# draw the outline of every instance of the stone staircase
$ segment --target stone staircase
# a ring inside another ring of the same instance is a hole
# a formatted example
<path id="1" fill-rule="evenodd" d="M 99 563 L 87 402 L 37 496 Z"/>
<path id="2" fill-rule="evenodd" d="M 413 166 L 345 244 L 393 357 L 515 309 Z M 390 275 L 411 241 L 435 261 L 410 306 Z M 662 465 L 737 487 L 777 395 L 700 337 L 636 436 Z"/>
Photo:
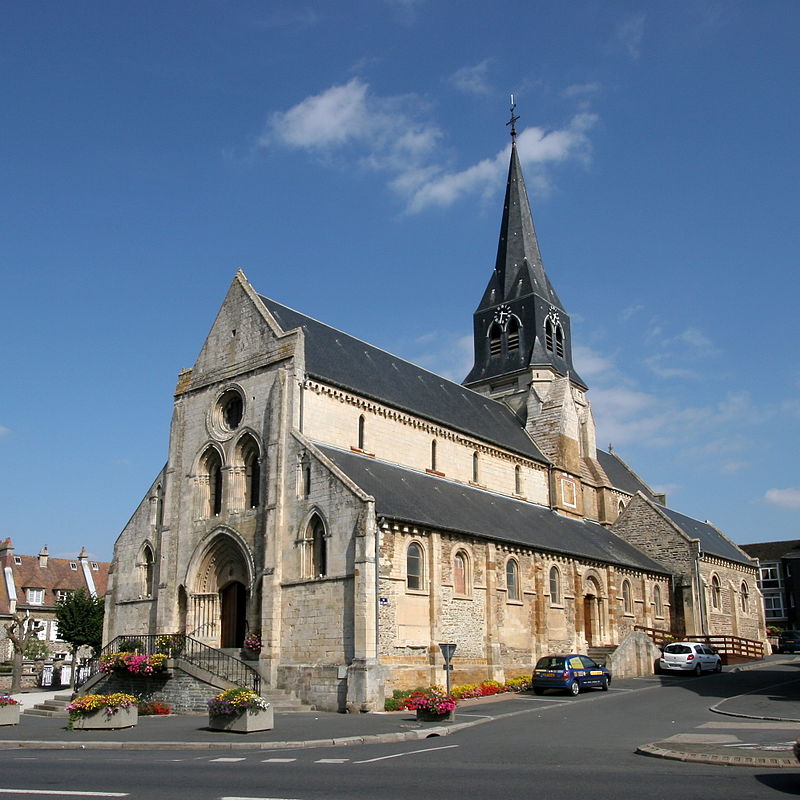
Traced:
<path id="1" fill-rule="evenodd" d="M 41 703 L 37 703 L 33 707 L 24 709 L 23 714 L 31 716 L 58 717 L 67 717 L 66 707 L 71 701 L 72 697 L 70 693 L 56 695 L 52 698 Z"/>
<path id="2" fill-rule="evenodd" d="M 609 657 L 616 648 L 613 646 L 600 646 L 596 647 L 588 647 L 587 655 L 595 661 L 605 666 L 607 664 Z"/>

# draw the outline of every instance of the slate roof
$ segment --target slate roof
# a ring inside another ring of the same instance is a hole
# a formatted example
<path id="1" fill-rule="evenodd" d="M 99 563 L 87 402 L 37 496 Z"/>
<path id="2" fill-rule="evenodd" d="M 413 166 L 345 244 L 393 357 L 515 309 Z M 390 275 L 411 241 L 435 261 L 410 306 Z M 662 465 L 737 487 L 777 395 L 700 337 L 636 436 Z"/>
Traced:
<path id="1" fill-rule="evenodd" d="M 309 375 L 336 386 L 472 436 L 542 463 L 549 463 L 507 406 L 466 388 L 259 294 L 262 301 L 284 331 L 300 328 L 304 329 L 306 368 Z"/>
<path id="2" fill-rule="evenodd" d="M 699 539 L 701 550 L 706 553 L 750 566 L 754 566 L 752 562 L 741 552 L 739 548 L 722 535 L 714 526 L 706 522 L 702 522 L 659 504 L 654 504 L 688 536 L 694 539 Z"/>
<path id="3" fill-rule="evenodd" d="M 781 558 L 789 556 L 796 557 L 800 547 L 800 540 L 785 540 L 783 541 L 765 542 L 740 545 L 741 549 L 748 553 L 751 557 L 756 558 L 763 562 L 768 562 L 779 561 Z"/>
<path id="4" fill-rule="evenodd" d="M 652 490 L 614 453 L 604 451 L 597 449 L 597 459 L 614 487 L 635 496 L 638 490 L 651 499 L 655 498 Z"/>
<path id="5" fill-rule="evenodd" d="M 599 524 L 588 521 L 566 518 L 544 507 L 478 489 L 326 446 L 317 445 L 355 484 L 374 498 L 377 515 L 418 525 L 530 547 L 540 551 L 572 555 L 580 558 L 623 566 L 660 574 L 670 574 L 666 568 Z"/>

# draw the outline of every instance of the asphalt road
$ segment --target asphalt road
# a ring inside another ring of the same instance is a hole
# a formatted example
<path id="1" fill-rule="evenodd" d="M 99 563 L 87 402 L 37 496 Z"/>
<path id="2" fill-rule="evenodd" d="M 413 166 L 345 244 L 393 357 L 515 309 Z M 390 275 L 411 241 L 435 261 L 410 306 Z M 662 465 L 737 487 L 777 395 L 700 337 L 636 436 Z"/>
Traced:
<path id="1" fill-rule="evenodd" d="M 730 732 L 733 747 L 745 747 L 750 740 L 773 741 L 778 748 L 800 735 L 800 731 L 768 722 L 758 727 L 707 710 L 720 699 L 798 676 L 795 668 L 775 668 L 743 673 L 630 681 L 606 693 L 590 692 L 573 699 L 551 694 L 542 699 L 522 696 L 509 701 L 507 717 L 445 737 L 434 737 L 419 742 L 284 751 L 186 752 L 20 751 L 4 752 L 0 781 L 0 797 L 26 796 L 26 791 L 49 797 L 125 796 L 143 800 L 249 798 L 299 800 L 351 798 L 511 798 L 585 798 L 593 800 L 616 798 L 739 800 L 800 795 L 800 771 L 725 767 L 660 760 L 634 754 L 641 743 L 712 730 Z M 480 707 L 471 708 L 469 714 L 480 714 Z"/>

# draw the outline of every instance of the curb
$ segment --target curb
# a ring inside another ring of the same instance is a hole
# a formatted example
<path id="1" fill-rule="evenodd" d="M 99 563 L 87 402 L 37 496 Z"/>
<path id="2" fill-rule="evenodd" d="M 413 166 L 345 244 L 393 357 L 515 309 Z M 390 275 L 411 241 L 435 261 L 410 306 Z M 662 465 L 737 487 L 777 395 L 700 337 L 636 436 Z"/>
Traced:
<path id="1" fill-rule="evenodd" d="M 717 765 L 798 769 L 798 763 L 796 759 L 787 757 L 745 756 L 726 756 L 713 754 L 691 753 L 685 751 L 669 750 L 659 746 L 656 742 L 637 747 L 635 752 L 643 755 L 670 760 Z"/>
<path id="2" fill-rule="evenodd" d="M 112 742 L 88 741 L 16 740 L 0 741 L 0 751 L 16 749 L 66 750 L 83 750 L 87 749 L 102 750 L 199 750 L 218 751 L 304 749 L 415 741 L 429 738 L 447 736 L 461 730 L 495 720 L 494 716 L 451 725 L 417 729 L 412 731 L 311 740 L 259 742 L 173 742 L 131 741 Z"/>

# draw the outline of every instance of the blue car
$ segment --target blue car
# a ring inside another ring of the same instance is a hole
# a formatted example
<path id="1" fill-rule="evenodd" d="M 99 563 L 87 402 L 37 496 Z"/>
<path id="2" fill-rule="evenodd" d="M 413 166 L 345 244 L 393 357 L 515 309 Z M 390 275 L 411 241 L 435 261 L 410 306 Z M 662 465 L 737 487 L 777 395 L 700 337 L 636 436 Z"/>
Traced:
<path id="1" fill-rule="evenodd" d="M 576 697 L 583 688 L 599 688 L 604 691 L 608 690 L 611 680 L 611 674 L 609 670 L 586 655 L 580 654 L 546 655 L 536 663 L 532 678 L 533 690 L 535 694 L 540 695 L 547 689 L 557 689 L 565 691 Z"/>

